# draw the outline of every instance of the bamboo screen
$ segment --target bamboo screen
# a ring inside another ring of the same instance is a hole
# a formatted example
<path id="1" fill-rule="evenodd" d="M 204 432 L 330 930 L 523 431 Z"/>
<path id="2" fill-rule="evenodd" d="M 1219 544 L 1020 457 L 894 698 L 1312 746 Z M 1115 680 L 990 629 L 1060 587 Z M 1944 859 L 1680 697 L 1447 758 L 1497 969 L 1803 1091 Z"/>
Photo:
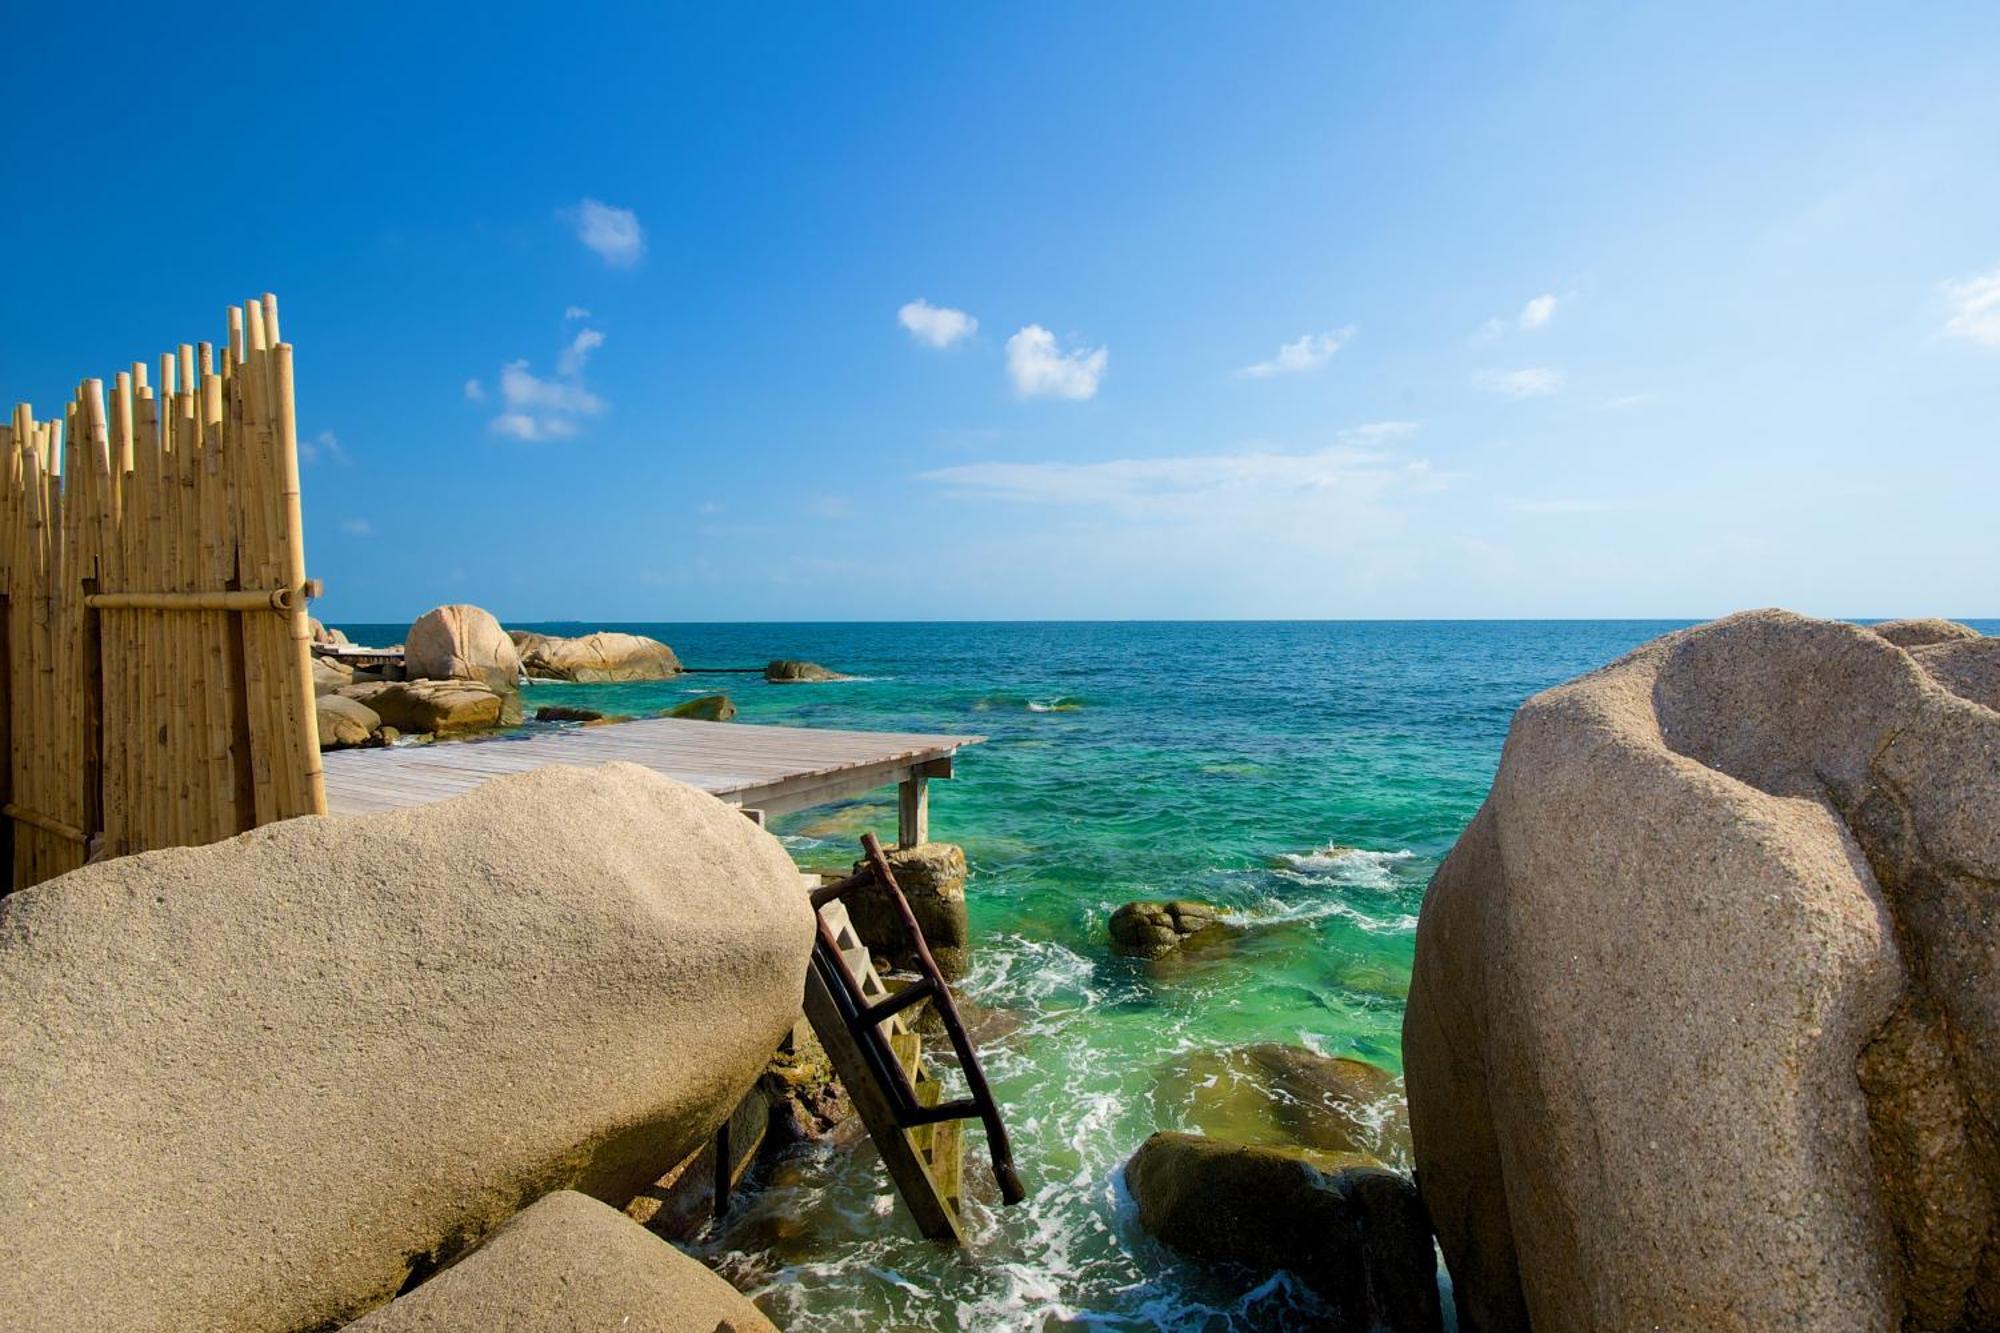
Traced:
<path id="1" fill-rule="evenodd" d="M 325 810 L 311 672 L 291 346 L 280 341 L 276 299 L 268 295 L 230 311 L 227 346 L 185 345 L 159 358 L 156 381 L 142 362 L 117 375 L 108 396 L 102 380 L 84 380 L 59 421 L 37 422 L 24 404 L 0 430 L 0 726 L 8 760 L 0 775 L 12 888 L 25 887 L 100 857 L 213 841 L 269 821 Z"/>

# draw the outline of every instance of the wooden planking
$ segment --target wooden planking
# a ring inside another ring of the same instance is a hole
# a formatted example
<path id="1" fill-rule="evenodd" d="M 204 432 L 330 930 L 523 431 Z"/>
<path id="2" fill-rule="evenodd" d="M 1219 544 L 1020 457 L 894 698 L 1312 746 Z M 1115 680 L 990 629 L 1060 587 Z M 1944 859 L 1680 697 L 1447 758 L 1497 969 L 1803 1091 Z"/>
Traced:
<path id="1" fill-rule="evenodd" d="M 632 762 L 740 804 L 780 813 L 903 780 L 915 772 L 948 777 L 950 759 L 961 746 L 980 743 L 984 737 L 813 729 L 669 719 L 645 720 L 464 742 L 329 752 L 323 759 L 327 806 L 332 813 L 355 813 L 407 807 L 460 795 L 495 777 L 529 771 L 551 763 L 585 766 L 617 761 Z"/>

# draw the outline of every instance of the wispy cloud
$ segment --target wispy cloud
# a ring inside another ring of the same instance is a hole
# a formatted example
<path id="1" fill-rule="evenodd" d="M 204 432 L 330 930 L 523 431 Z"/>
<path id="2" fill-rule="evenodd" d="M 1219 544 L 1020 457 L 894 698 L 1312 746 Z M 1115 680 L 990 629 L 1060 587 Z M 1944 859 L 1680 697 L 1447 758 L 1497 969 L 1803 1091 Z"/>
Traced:
<path id="1" fill-rule="evenodd" d="M 581 419 L 601 414 L 609 405 L 583 383 L 583 372 L 592 353 L 606 341 L 602 332 L 586 327 L 578 331 L 559 351 L 555 376 L 546 379 L 533 372 L 527 359 L 518 359 L 502 366 L 499 376 L 499 392 L 503 410 L 488 423 L 495 432 L 528 442 L 573 437 L 578 433 Z M 479 403 L 486 400 L 487 392 L 477 379 L 466 383 L 466 397 Z"/>
<path id="2" fill-rule="evenodd" d="M 1545 367 L 1530 367 L 1510 371 L 1492 370 L 1481 371 L 1474 376 L 1475 387 L 1516 399 L 1546 396 L 1559 392 L 1565 386 L 1566 378 L 1562 370 Z"/>
<path id="3" fill-rule="evenodd" d="M 584 198 L 574 209 L 564 210 L 563 215 L 571 224 L 579 241 L 613 267 L 629 267 L 638 263 L 645 251 L 644 230 L 633 210 L 612 206 L 593 198 Z"/>
<path id="4" fill-rule="evenodd" d="M 1509 509 L 1519 513 L 1531 515 L 1568 515 L 1611 512 L 1633 508 L 1628 502 L 1597 499 L 1564 497 L 1560 498 L 1513 500 L 1506 502 Z"/>
<path id="5" fill-rule="evenodd" d="M 301 439 L 297 445 L 301 462 L 311 466 L 324 459 L 345 467 L 351 465 L 351 458 L 332 430 L 326 430 L 309 439 Z"/>
<path id="6" fill-rule="evenodd" d="M 1943 289 L 1950 305 L 1950 312 L 1943 331 L 1950 336 L 1964 338 L 1984 346 L 2000 348 L 2000 266 L 1987 272 L 1965 279 L 1944 283 Z"/>
<path id="7" fill-rule="evenodd" d="M 904 304 L 897 312 L 898 322 L 919 341 L 936 348 L 944 348 L 972 335 L 977 330 L 978 320 L 963 310 L 933 305 L 922 297 Z"/>
<path id="8" fill-rule="evenodd" d="M 564 312 L 564 321 L 573 321 L 591 318 L 591 310 L 577 305 L 569 305 Z"/>
<path id="9" fill-rule="evenodd" d="M 1076 348 L 1062 352 L 1053 333 L 1041 326 L 1033 323 L 1018 330 L 1006 343 L 1007 367 L 1017 393 L 1024 397 L 1047 396 L 1078 400 L 1094 397 L 1108 362 L 1108 348 Z"/>
<path id="10" fill-rule="evenodd" d="M 1262 448 L 1215 454 L 1116 459 L 1088 462 L 984 462 L 933 469 L 919 477 L 963 493 L 1031 504 L 1103 506 L 1124 511 L 1162 511 L 1224 503 L 1312 503 L 1316 497 L 1357 489 L 1374 492 L 1392 484 L 1433 488 L 1450 480 L 1422 461 L 1411 461 L 1366 445 L 1409 433 L 1412 423 L 1379 423 L 1343 433 L 1336 444 L 1308 452 L 1285 452 Z"/>
<path id="11" fill-rule="evenodd" d="M 352 517 L 341 520 L 339 527 L 344 534 L 359 538 L 369 538 L 376 534 L 371 522 L 367 518 Z"/>
<path id="12" fill-rule="evenodd" d="M 1504 336 L 1510 331 L 1531 332 L 1547 327 L 1556 312 L 1560 300 L 1555 294 L 1545 293 L 1533 297 L 1527 301 L 1517 315 L 1510 319 L 1494 316 L 1485 321 L 1474 336 L 1474 342 L 1492 342 Z"/>
<path id="13" fill-rule="evenodd" d="M 1238 373 L 1241 377 L 1266 378 L 1277 375 L 1311 371 L 1325 364 L 1354 336 L 1356 329 L 1350 325 L 1330 332 L 1305 334 L 1295 341 L 1283 344 L 1273 358 L 1242 368 Z"/>
<path id="14" fill-rule="evenodd" d="M 1609 397 L 1601 405 L 1605 410 L 1622 411 L 1652 405 L 1660 401 L 1660 395 L 1653 392 L 1639 392 Z"/>

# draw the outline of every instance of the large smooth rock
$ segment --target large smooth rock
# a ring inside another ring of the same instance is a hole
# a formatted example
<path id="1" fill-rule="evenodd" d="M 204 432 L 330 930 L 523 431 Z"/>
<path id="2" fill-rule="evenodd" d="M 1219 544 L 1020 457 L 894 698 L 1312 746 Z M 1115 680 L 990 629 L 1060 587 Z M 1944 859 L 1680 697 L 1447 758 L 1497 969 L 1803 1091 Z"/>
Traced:
<path id="1" fill-rule="evenodd" d="M 403 732 L 449 735 L 486 730 L 519 720 L 518 693 L 503 695 L 475 682 L 455 680 L 423 680 L 352 685 L 339 692 L 377 712 L 383 722 Z"/>
<path id="2" fill-rule="evenodd" d="M 1405 1178 L 1366 1157 L 1244 1145 L 1194 1135 L 1160 1132 L 1148 1138 L 1124 1169 L 1142 1227 L 1170 1246 L 1200 1260 L 1242 1265 L 1260 1274 L 1289 1268 L 1337 1312 L 1329 1328 L 1367 1333 L 1380 1329 L 1419 1333 L 1442 1328 L 1434 1252 L 1416 1188 Z"/>
<path id="3" fill-rule="evenodd" d="M 896 848 L 885 856 L 941 973 L 950 981 L 962 977 L 970 968 L 971 938 L 966 897 L 967 864 L 962 847 L 948 843 L 926 843 L 913 848 Z M 845 898 L 854 928 L 873 954 L 889 959 L 898 967 L 915 968 L 915 954 L 888 893 L 872 889 Z M 856 874 L 865 867 L 865 860 L 854 863 Z"/>
<path id="4" fill-rule="evenodd" d="M 455 800 L 379 815 L 288 820 L 212 846 L 151 852 L 86 867 L 0 900 L 0 1085 L 5 1097 L 7 1147 L 0 1164 L 0 1321 L 15 1327 L 142 1330 L 318 1328 L 354 1318 L 455 1257 L 535 1197 L 568 1188 L 620 1205 L 703 1142 L 756 1081 L 797 1015 L 814 926 L 795 868 L 779 842 L 719 800 L 630 764 L 584 770 L 557 766 L 495 781 Z"/>
<path id="5" fill-rule="evenodd" d="M 527 675 L 533 678 L 582 682 L 611 682 L 661 680 L 680 675 L 681 666 L 671 647 L 651 638 L 624 633 L 600 631 L 571 639 L 516 630 L 514 636 Z"/>
<path id="6" fill-rule="evenodd" d="M 772 1324 L 727 1282 L 617 1211 L 580 1193 L 560 1191 L 549 1194 L 503 1225 L 469 1257 L 346 1328 L 373 1333 L 599 1333 L 613 1329 L 621 1333 L 776 1333 Z"/>
<path id="7" fill-rule="evenodd" d="M 317 726 L 320 748 L 324 750 L 365 746 L 376 738 L 382 724 L 381 716 L 360 701 L 342 695 L 329 693 L 317 696 Z"/>
<path id="8" fill-rule="evenodd" d="M 1224 921 L 1212 905 L 1190 900 L 1136 901 L 1119 906 L 1108 921 L 1108 931 L 1113 953 L 1155 960 L 1185 948 L 1198 949 L 1222 943 L 1241 932 Z"/>
<path id="9" fill-rule="evenodd" d="M 404 673 L 408 680 L 461 680 L 479 683 L 500 694 L 516 691 L 523 666 L 513 642 L 494 617 L 481 608 L 466 604 L 452 604 L 433 609 L 412 624 L 404 642 Z"/>
<path id="10" fill-rule="evenodd" d="M 345 664 L 314 656 L 310 665 L 316 694 L 326 694 L 355 683 L 354 670 Z"/>
<path id="11" fill-rule="evenodd" d="M 1359 1152 L 1407 1167 L 1411 1152 L 1401 1083 L 1387 1069 L 1351 1057 L 1325 1057 L 1303 1046 L 1272 1042 L 1217 1050 L 1196 1050 L 1174 1059 L 1154 1088 L 1155 1115 L 1169 1123 L 1182 1119 L 1209 1135 L 1233 1141 L 1339 1152 Z"/>
<path id="12" fill-rule="evenodd" d="M 1908 651 L 1862 627 L 1764 610 L 1665 636 L 1606 668 L 1531 699 L 1516 715 L 1489 798 L 1432 881 L 1422 911 L 1403 1043 L 1418 1178 L 1454 1279 L 1461 1328 L 1910 1329 L 1992 1328 L 2000 1317 L 1993 1127 L 2000 1111 L 2000 713 L 1951 692 Z"/>

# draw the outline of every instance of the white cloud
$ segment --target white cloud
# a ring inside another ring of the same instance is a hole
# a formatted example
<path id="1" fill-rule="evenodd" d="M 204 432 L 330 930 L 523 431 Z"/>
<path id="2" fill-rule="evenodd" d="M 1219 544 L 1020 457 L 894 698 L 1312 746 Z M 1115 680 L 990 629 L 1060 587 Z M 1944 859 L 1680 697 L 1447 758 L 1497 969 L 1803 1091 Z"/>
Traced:
<path id="1" fill-rule="evenodd" d="M 604 342 L 604 334 L 594 329 L 583 329 L 559 352 L 555 377 L 544 378 L 535 374 L 525 358 L 504 364 L 499 374 L 499 392 L 503 408 L 488 424 L 497 433 L 528 441 L 568 438 L 579 433 L 580 419 L 602 414 L 609 405 L 586 386 L 581 375 L 591 353 Z M 468 384 L 468 397 L 481 402 L 487 397 L 483 389 L 475 395 Z"/>
<path id="2" fill-rule="evenodd" d="M 344 467 L 351 465 L 352 460 L 333 431 L 321 431 L 316 437 L 299 440 L 298 450 L 301 461 L 307 465 L 312 465 L 325 458 Z"/>
<path id="3" fill-rule="evenodd" d="M 1655 404 L 1660 400 L 1660 396 L 1653 392 L 1639 392 L 1614 396 L 1605 400 L 1601 406 L 1607 410 L 1622 411 Z"/>
<path id="4" fill-rule="evenodd" d="M 1543 294 L 1530 299 L 1524 306 L 1517 319 L 1518 327 L 1525 332 L 1542 328 L 1549 322 L 1555 311 L 1557 304 L 1557 297 L 1552 294 Z"/>
<path id="5" fill-rule="evenodd" d="M 564 312 L 564 321 L 571 321 L 587 319 L 591 316 L 591 310 L 577 305 L 568 305 Z"/>
<path id="6" fill-rule="evenodd" d="M 592 352 L 604 343 L 605 335 L 597 330 L 586 328 L 581 330 L 559 356 L 558 373 L 569 378 L 580 374 Z"/>
<path id="7" fill-rule="evenodd" d="M 469 401 L 481 402 L 486 400 L 486 391 L 481 381 L 477 377 L 466 380 L 463 389 L 464 395 Z"/>
<path id="8" fill-rule="evenodd" d="M 1514 398 L 1526 398 L 1552 395 L 1563 388 L 1567 378 L 1561 370 L 1543 367 L 1531 367 L 1509 371 L 1490 370 L 1479 372 L 1474 378 L 1475 385 L 1482 389 Z"/>
<path id="9" fill-rule="evenodd" d="M 897 312 L 898 322 L 920 341 L 937 348 L 947 347 L 977 332 L 978 320 L 965 311 L 949 307 L 932 306 L 926 299 L 919 298 L 902 305 Z"/>
<path id="10" fill-rule="evenodd" d="M 1243 368 L 1238 374 L 1245 377 L 1264 378 L 1280 374 L 1297 373 L 1313 370 L 1324 364 L 1354 336 L 1356 329 L 1351 324 L 1340 329 L 1318 334 L 1308 333 L 1293 342 L 1282 345 L 1273 358 Z"/>
<path id="11" fill-rule="evenodd" d="M 1944 291 L 1953 309 L 1944 326 L 1946 335 L 1963 338 L 1990 347 L 2000 348 L 2000 267 L 1967 279 L 1944 283 Z"/>
<path id="12" fill-rule="evenodd" d="M 368 519 L 357 517 L 342 519 L 339 525 L 341 532 L 354 537 L 366 538 L 374 536 L 374 530 L 372 524 Z"/>
<path id="13" fill-rule="evenodd" d="M 615 267 L 630 267 L 638 262 L 645 250 L 644 230 L 633 210 L 611 206 L 593 198 L 584 198 L 575 209 L 567 211 L 565 215 L 574 227 L 578 240 L 595 252 L 609 265 Z"/>
<path id="14" fill-rule="evenodd" d="M 1043 326 L 1032 324 L 1019 329 L 1006 343 L 1007 367 L 1017 393 L 1024 397 L 1049 396 L 1080 400 L 1094 397 L 1108 361 L 1108 348 L 1076 348 L 1066 352 L 1059 351 L 1055 336 Z"/>

